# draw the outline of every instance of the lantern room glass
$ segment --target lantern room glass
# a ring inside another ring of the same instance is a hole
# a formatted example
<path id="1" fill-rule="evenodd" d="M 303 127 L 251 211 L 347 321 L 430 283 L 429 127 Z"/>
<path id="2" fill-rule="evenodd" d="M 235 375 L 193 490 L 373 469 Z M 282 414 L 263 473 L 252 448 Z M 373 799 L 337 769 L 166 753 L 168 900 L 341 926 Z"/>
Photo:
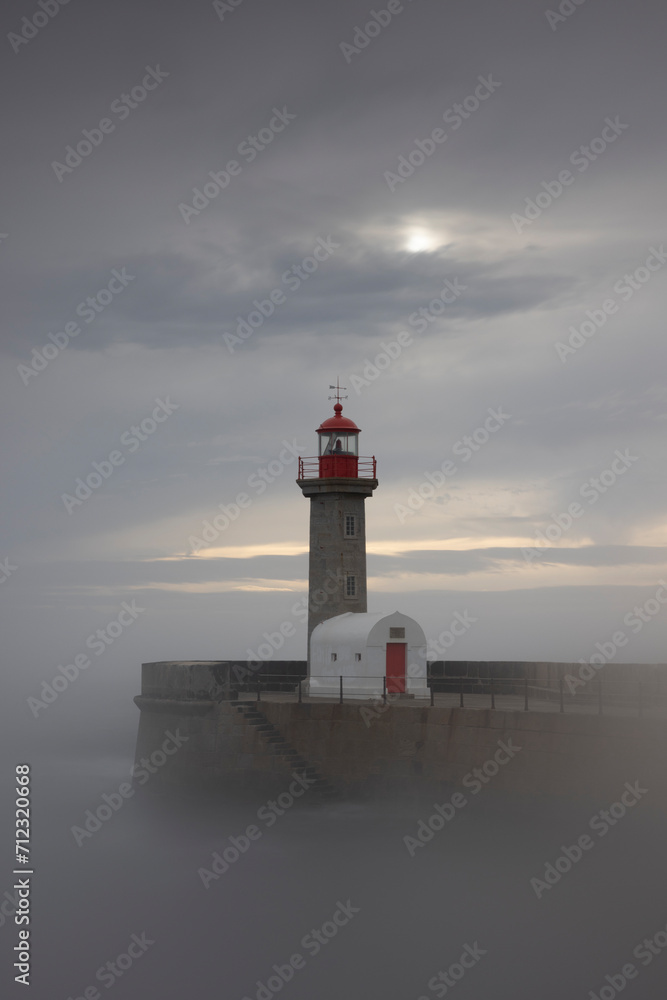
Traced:
<path id="1" fill-rule="evenodd" d="M 358 456 L 358 432 L 351 433 L 346 431 L 342 432 L 336 431 L 319 433 L 319 456 L 339 455 Z"/>

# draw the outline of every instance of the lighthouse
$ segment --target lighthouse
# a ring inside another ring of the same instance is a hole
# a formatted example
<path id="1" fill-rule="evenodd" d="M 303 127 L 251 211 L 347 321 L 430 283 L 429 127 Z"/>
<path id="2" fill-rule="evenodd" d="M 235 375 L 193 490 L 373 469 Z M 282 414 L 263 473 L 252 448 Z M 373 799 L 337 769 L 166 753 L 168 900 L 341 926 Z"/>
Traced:
<path id="1" fill-rule="evenodd" d="M 365 499 L 371 496 L 378 485 L 375 457 L 359 457 L 359 427 L 343 414 L 341 388 L 337 382 L 335 393 L 334 415 L 323 421 L 317 429 L 318 455 L 300 459 L 297 483 L 305 497 L 310 498 L 310 519 L 308 649 L 312 631 L 320 622 L 348 612 L 361 613 L 367 612 L 367 588 L 365 522 Z"/>
<path id="2" fill-rule="evenodd" d="M 365 528 L 365 501 L 378 486 L 375 457 L 359 457 L 359 427 L 343 414 L 341 388 L 337 383 L 335 395 L 334 415 L 323 421 L 317 429 L 318 455 L 299 459 L 299 476 L 297 483 L 304 495 L 310 499 L 310 526 L 308 624 L 308 672 L 306 693 L 312 697 L 346 696 L 363 699 L 390 694 L 400 697 L 428 698 L 426 679 L 426 639 L 422 628 L 416 621 L 397 611 L 368 613 Z"/>

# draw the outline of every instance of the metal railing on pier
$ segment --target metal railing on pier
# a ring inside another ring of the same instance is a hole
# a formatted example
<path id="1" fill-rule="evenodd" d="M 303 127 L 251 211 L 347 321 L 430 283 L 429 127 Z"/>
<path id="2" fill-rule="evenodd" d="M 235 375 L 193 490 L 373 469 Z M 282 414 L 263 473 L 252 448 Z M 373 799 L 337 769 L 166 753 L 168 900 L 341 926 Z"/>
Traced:
<path id="1" fill-rule="evenodd" d="M 626 681 L 604 681 L 601 675 L 585 682 L 573 676 L 561 673 L 556 686 L 539 685 L 527 676 L 472 678 L 465 676 L 446 678 L 446 691 L 442 676 L 408 677 L 405 681 L 393 677 L 332 675 L 309 678 L 290 675 L 260 675 L 236 686 L 234 693 L 237 699 L 261 701 L 263 697 L 301 703 L 305 701 L 370 702 L 388 704 L 424 704 L 434 707 L 456 707 L 481 710 L 528 711 L 549 711 L 567 713 L 647 716 L 667 718 L 667 694 L 658 679 L 630 678 Z"/>

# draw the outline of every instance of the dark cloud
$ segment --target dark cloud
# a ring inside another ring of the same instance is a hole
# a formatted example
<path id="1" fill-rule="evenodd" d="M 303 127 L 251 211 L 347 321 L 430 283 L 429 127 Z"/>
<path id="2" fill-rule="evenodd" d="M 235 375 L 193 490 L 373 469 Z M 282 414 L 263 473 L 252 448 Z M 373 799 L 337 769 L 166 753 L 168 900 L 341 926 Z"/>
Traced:
<path id="1" fill-rule="evenodd" d="M 8 43 L 0 78 L 10 98 L 4 129 L 2 240 L 4 446 L 10 471 L 1 481 L 3 551 L 21 568 L 3 586 L 7 606 L 31 609 L 59 599 L 92 607 L 129 587 L 251 584 L 304 580 L 307 557 L 273 553 L 272 543 L 306 544 L 308 511 L 289 468 L 218 541 L 248 558 L 159 561 L 188 551 L 188 540 L 293 438 L 304 455 L 315 452 L 314 429 L 328 413 L 327 386 L 340 375 L 350 397 L 345 406 L 363 429 L 362 450 L 379 458 L 380 489 L 367 507 L 370 543 L 401 542 L 401 555 L 370 555 L 372 577 L 399 603 L 415 601 L 435 572 L 477 592 L 500 584 L 521 609 L 527 588 L 559 584 L 553 606 L 573 624 L 582 604 L 565 600 L 568 588 L 623 586 L 646 588 L 661 571 L 664 552 L 664 347 L 661 268 L 623 294 L 614 288 L 663 245 L 662 119 L 664 10 L 653 2 L 584 4 L 553 31 L 539 4 L 416 0 L 348 63 L 340 48 L 369 17 L 368 5 L 351 0 L 321 9 L 301 1 L 246 0 L 221 21 L 211 3 L 102 4 L 68 5 L 15 54 Z M 210 593 L 149 589 L 154 606 L 193 613 L 214 646 L 217 608 L 234 608 L 224 639 L 237 649 L 296 598 L 282 591 Z M 517 539 L 532 540 L 626 449 L 640 457 L 636 464 L 596 501 L 528 578 Z M 62 500 L 165 395 L 180 408 L 70 516 Z M 77 305 L 107 286 L 114 268 L 136 277 L 25 385 L 17 369 L 77 317 Z M 223 339 L 323 240 L 341 243 L 233 353 Z M 186 225 L 179 208 L 235 157 L 243 169 Z M 108 115 L 115 127 L 60 183 L 52 166 Z M 453 457 L 457 472 L 410 517 L 399 520 L 395 507 Z M 619 308 L 563 362 L 555 351 L 611 297 Z M 391 189 L 385 178 L 440 126 L 448 138 Z M 276 109 L 296 116 L 250 162 L 238 145 L 270 124 Z M 512 418 L 465 462 L 459 449 L 498 406 Z M 158 65 L 167 76 L 124 118 L 110 108 Z M 628 126 L 581 170 L 570 156 L 600 136 L 608 118 Z M 421 331 L 413 314 L 437 301 L 447 279 L 468 287 Z M 540 194 L 541 214 L 518 234 L 510 218 Z M 457 119 L 455 106 L 474 93 L 482 77 L 494 93 Z M 403 330 L 413 341 L 384 371 L 383 352 Z M 563 629 L 550 631 L 540 656 L 562 659 Z M 26 7 L 12 1 L 3 14 L 6 34 L 20 25 Z M 427 628 L 442 620 L 437 598 L 422 597 Z M 547 205 L 547 191 L 564 168 L 575 178 Z M 451 538 L 451 551 L 431 548 Z"/>

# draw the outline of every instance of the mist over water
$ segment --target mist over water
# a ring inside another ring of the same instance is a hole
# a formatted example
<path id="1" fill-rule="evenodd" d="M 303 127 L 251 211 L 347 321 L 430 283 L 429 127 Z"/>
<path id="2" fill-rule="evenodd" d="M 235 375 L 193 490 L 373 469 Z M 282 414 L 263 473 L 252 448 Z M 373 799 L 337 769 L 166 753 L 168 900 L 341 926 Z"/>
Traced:
<path id="1" fill-rule="evenodd" d="M 78 847 L 72 831 L 129 777 L 133 750 L 124 733 L 114 754 L 41 757 L 32 761 L 35 836 L 32 905 L 33 997 L 55 1000 L 108 994 L 125 1000 L 206 998 L 266 1000 L 276 994 L 292 1000 L 403 999 L 453 995 L 462 998 L 586 998 L 631 961 L 639 970 L 626 995 L 653 1000 L 663 993 L 667 956 L 656 955 L 646 967 L 631 955 L 635 946 L 667 925 L 662 856 L 667 822 L 650 804 L 650 793 L 602 837 L 590 832 L 589 819 L 609 801 L 568 803 L 497 795 L 491 785 L 475 796 L 421 848 L 409 852 L 403 837 L 416 837 L 418 824 L 451 798 L 456 788 L 446 786 L 412 798 L 321 801 L 309 792 L 270 825 L 256 816 L 269 797 L 248 789 L 233 793 L 157 792 L 149 781 Z M 596 845 L 539 899 L 529 882 L 588 831 Z M 206 889 L 198 869 L 211 871 L 214 851 L 222 854 L 252 824 L 262 832 Z M 105 967 L 126 952 L 135 934 L 145 949 L 118 978 Z M 0 930 L 4 969 L 9 969 L 17 928 L 6 918 Z M 478 956 L 458 981 L 437 981 L 438 972 L 459 974 L 461 954 Z M 279 991 L 274 964 L 289 978 Z M 317 946 L 311 933 L 324 927 L 323 943 Z M 303 956 L 289 976 L 291 957 Z"/>

